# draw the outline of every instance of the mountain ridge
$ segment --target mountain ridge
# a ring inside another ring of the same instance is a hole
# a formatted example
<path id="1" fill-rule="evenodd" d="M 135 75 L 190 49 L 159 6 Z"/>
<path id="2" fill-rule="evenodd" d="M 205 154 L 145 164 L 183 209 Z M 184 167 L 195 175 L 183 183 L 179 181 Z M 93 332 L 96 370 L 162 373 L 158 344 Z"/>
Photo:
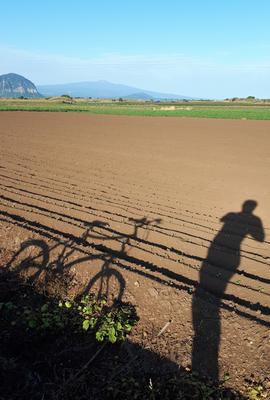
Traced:
<path id="1" fill-rule="evenodd" d="M 101 80 L 97 81 L 90 81 L 74 82 L 63 84 L 41 85 L 37 85 L 38 90 L 45 96 L 60 96 L 64 94 L 68 94 L 72 97 L 82 97 L 105 98 L 116 98 L 120 97 L 125 98 L 140 99 L 144 98 L 161 100 L 162 99 L 185 99 L 190 100 L 195 98 L 188 96 L 174 94 L 168 93 L 164 93 L 146 90 L 122 84 L 113 83 L 106 80 Z M 141 97 L 135 97 L 138 93 Z"/>

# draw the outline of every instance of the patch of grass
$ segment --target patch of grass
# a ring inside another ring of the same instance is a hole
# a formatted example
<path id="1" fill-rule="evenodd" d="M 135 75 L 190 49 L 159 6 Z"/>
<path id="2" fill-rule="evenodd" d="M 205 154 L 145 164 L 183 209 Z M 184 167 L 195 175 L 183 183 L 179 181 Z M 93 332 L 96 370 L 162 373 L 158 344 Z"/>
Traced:
<path id="1" fill-rule="evenodd" d="M 249 103 L 239 103 L 205 102 L 193 102 L 185 103 L 181 102 L 173 103 L 130 102 L 97 101 L 75 100 L 73 104 L 67 104 L 58 99 L 50 100 L 43 99 L 39 100 L 17 100 L 19 99 L 5 100 L 0 100 L 0 111 L 35 111 L 58 112 L 85 112 L 93 114 L 115 115 L 138 116 L 184 117 L 205 118 L 238 119 L 259 120 L 270 120 L 270 105 L 262 103 L 255 104 Z"/>

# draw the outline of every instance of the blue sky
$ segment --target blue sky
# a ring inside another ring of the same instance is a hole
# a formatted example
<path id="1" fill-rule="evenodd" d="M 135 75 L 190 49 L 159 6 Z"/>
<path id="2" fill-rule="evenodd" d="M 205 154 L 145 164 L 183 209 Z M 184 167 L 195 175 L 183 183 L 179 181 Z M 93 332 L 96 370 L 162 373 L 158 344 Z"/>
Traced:
<path id="1" fill-rule="evenodd" d="M 270 98 L 270 30 L 269 26 L 270 8 L 270 0 L 184 0 L 146 0 L 142 1 L 102 0 L 96 1 L 76 0 L 56 1 L 12 0 L 1 4 L 0 47 L 0 74 L 15 72 L 25 76 L 37 84 L 61 83 L 91 80 L 104 80 L 131 85 L 150 90 L 167 92 L 199 97 L 219 98 L 252 95 Z"/>

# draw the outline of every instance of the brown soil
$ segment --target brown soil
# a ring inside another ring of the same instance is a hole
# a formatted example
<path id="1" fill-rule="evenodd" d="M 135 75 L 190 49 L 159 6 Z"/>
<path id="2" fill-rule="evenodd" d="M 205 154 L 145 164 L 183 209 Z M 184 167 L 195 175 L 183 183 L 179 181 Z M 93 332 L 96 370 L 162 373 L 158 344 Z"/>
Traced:
<path id="1" fill-rule="evenodd" d="M 228 372 L 231 377 L 231 384 L 240 389 L 248 378 L 264 381 L 268 380 L 270 361 L 270 189 L 269 185 L 270 169 L 270 123 L 262 121 L 232 121 L 197 119 L 126 117 L 55 113 L 2 112 L 0 128 L 0 202 L 0 255 L 12 269 L 24 269 L 35 279 L 49 277 L 51 271 L 69 271 L 75 274 L 73 291 L 97 290 L 117 299 L 134 303 L 141 320 L 131 340 L 136 343 L 180 365 L 220 379 Z M 31 266 L 20 262 L 31 257 Z"/>

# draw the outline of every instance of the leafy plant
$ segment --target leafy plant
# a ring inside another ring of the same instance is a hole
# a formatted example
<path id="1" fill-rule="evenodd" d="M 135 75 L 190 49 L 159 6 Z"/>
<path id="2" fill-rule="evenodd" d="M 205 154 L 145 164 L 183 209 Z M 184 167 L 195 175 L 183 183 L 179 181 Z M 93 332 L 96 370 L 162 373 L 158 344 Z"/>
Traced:
<path id="1" fill-rule="evenodd" d="M 268 395 L 267 394 L 264 389 L 263 386 L 259 385 L 250 389 L 248 395 L 249 395 L 249 399 L 252 400 L 266 399 Z"/>
<path id="2" fill-rule="evenodd" d="M 96 332 L 96 339 L 101 342 L 107 340 L 113 343 L 124 340 L 125 336 L 130 332 L 137 321 L 134 315 L 134 312 L 129 305 L 122 305 L 118 308 L 113 309 L 107 313 L 102 316 L 99 322 L 98 328 Z"/>
<path id="3" fill-rule="evenodd" d="M 112 307 L 108 307 L 107 301 L 105 299 L 97 301 L 92 299 L 88 296 L 84 296 L 79 302 L 72 303 L 69 301 L 59 303 L 60 307 L 65 307 L 69 309 L 76 309 L 79 315 L 82 320 L 81 327 L 84 331 L 95 330 L 95 336 L 98 342 L 108 341 L 112 343 L 123 340 L 137 322 L 137 317 L 133 307 L 127 304 L 116 304 Z"/>
<path id="4" fill-rule="evenodd" d="M 125 304 L 115 304 L 110 308 L 105 299 L 99 300 L 94 299 L 93 296 L 83 296 L 79 301 L 65 300 L 57 303 L 48 301 L 37 306 L 33 306 L 11 303 L 13 302 L 0 303 L 0 309 L 5 319 L 10 325 L 19 327 L 37 334 L 44 334 L 50 331 L 53 332 L 65 330 L 65 331 L 82 332 L 95 334 L 96 340 L 100 342 L 107 341 L 113 343 L 124 340 L 126 336 L 137 322 L 137 317 L 134 309 L 131 305 Z"/>

